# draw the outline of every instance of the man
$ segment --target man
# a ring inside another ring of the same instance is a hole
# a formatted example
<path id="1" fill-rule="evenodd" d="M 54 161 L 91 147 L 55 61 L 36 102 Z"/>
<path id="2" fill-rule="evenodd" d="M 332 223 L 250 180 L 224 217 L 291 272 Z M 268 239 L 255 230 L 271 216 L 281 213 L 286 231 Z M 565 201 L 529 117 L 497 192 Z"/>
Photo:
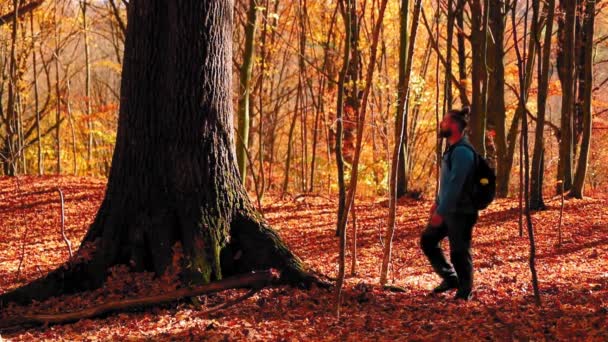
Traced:
<path id="1" fill-rule="evenodd" d="M 469 300 L 472 294 L 473 278 L 473 269 L 471 253 L 471 241 L 473 228 L 478 218 L 478 212 L 472 201 L 472 176 L 474 172 L 475 160 L 475 155 L 469 142 L 463 133 L 467 124 L 466 117 L 470 110 L 466 107 L 461 110 L 450 110 L 440 123 L 440 133 L 443 138 L 447 139 L 448 147 L 442 158 L 440 178 L 440 189 L 434 205 L 431 209 L 431 220 L 421 236 L 421 248 L 429 260 L 435 272 L 443 279 L 442 283 L 433 290 L 435 294 L 457 289 L 455 299 Z M 446 259 L 439 243 L 447 236 L 449 240 L 451 265 Z"/>

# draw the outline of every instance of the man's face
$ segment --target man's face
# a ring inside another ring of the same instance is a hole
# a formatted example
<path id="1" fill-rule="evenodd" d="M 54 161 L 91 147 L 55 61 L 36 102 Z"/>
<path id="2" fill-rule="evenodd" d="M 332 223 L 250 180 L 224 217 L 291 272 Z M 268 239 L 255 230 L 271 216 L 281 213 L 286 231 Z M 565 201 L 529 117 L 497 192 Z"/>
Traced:
<path id="1" fill-rule="evenodd" d="M 450 115 L 445 115 L 442 120 L 440 124 L 440 136 L 444 138 L 448 138 L 454 134 L 458 129 L 456 123 L 452 120 Z"/>

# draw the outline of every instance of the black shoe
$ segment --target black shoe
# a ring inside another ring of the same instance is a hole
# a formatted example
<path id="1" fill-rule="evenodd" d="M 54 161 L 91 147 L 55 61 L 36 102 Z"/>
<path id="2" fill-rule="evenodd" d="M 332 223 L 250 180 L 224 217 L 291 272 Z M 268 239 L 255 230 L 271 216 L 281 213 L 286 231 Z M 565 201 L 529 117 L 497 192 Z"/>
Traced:
<path id="1" fill-rule="evenodd" d="M 445 292 L 458 288 L 458 283 L 457 279 L 450 279 L 448 280 L 443 280 L 440 285 L 437 286 L 433 291 L 433 293 L 441 293 Z"/>
<path id="2" fill-rule="evenodd" d="M 461 300 L 468 301 L 472 299 L 473 295 L 472 291 L 470 290 L 463 290 L 459 289 L 456 293 L 455 297 L 453 298 L 456 300 Z"/>

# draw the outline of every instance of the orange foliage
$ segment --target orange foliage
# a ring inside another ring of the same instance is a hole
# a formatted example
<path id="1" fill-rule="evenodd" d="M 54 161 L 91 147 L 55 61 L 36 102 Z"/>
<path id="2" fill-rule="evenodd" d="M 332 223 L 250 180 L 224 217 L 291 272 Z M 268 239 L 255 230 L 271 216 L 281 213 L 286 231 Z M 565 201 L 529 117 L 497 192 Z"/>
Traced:
<path id="1" fill-rule="evenodd" d="M 406 290 L 403 294 L 384 291 L 377 286 L 383 234 L 387 209 L 384 204 L 368 200 L 360 201 L 356 208 L 359 228 L 359 275 L 346 279 L 342 320 L 336 321 L 334 314 L 333 293 L 322 289 L 302 290 L 283 287 L 266 289 L 239 304 L 209 315 L 187 303 L 148 309 L 140 312 L 122 313 L 95 320 L 85 320 L 72 324 L 16 332 L 3 336 L 16 340 L 49 339 L 96 339 L 223 340 L 227 339 L 282 340 L 392 340 L 396 339 L 435 340 L 457 339 L 466 340 L 542 340 L 608 340 L 608 267 L 605 261 L 608 257 L 608 196 L 598 194 L 598 198 L 566 201 L 564 221 L 565 243 L 561 248 L 556 247 L 559 198 L 548 199 L 549 210 L 533 214 L 538 252 L 537 266 L 544 306 L 539 308 L 533 304 L 528 265 L 528 239 L 518 237 L 516 200 L 500 200 L 483 213 L 474 234 L 474 252 L 476 295 L 472 302 L 457 304 L 447 295 L 431 296 L 426 293 L 438 282 L 418 247 L 418 236 L 425 222 L 430 203 L 410 200 L 402 201 L 398 208 L 393 263 L 389 279 Z M 14 288 L 42 275 L 65 261 L 68 254 L 59 232 L 59 204 L 53 189 L 58 186 L 64 191 L 66 199 L 66 232 L 75 244 L 81 239 L 99 206 L 104 190 L 103 181 L 89 178 L 61 177 L 0 178 L 0 293 Z M 332 277 L 336 274 L 338 240 L 334 237 L 336 202 L 319 195 L 282 200 L 269 195 L 263 204 L 266 217 L 279 234 L 310 266 Z M 131 274 L 126 266 L 113 269 L 105 287 L 96 291 L 57 298 L 25 308 L 6 308 L 0 315 L 15 314 L 21 310 L 52 311 L 74 310 L 103 301 L 172 290 L 176 283 L 173 277 L 154 279 L 151 274 Z M 240 289 L 202 298 L 202 307 L 212 306 L 243 294 Z M 17 275 L 23 241 L 26 251 L 19 279 Z"/>

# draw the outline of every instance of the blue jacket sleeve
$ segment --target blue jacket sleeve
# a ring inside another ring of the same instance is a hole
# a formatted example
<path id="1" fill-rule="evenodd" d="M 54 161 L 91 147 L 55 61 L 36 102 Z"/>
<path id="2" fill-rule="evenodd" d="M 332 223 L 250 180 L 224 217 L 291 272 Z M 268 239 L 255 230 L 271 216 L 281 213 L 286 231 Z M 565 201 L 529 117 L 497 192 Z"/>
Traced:
<path id="1" fill-rule="evenodd" d="M 461 195 L 463 186 L 474 165 L 474 156 L 472 151 L 466 147 L 461 147 L 459 146 L 454 149 L 451 154 L 451 171 L 449 169 L 446 184 L 441 184 L 441 187 L 445 187 L 441 192 L 442 195 L 439 199 L 439 204 L 436 211 L 439 215 L 445 215 L 454 209 Z"/>

